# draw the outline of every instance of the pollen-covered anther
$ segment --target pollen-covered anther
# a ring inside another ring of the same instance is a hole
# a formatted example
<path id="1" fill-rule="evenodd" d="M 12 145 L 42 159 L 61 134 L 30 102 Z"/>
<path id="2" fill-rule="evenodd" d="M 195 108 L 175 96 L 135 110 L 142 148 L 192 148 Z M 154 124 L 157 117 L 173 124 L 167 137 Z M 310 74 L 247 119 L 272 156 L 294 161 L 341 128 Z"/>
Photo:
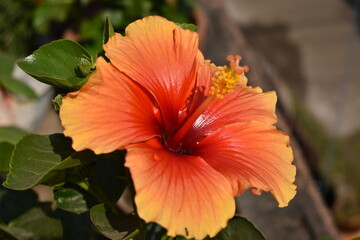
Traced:
<path id="1" fill-rule="evenodd" d="M 230 63 L 230 67 L 225 66 L 221 67 L 217 67 L 217 71 L 213 75 L 212 80 L 212 84 L 210 88 L 209 94 L 214 96 L 218 98 L 223 98 L 226 93 L 232 92 L 239 83 L 241 77 L 244 77 L 244 72 L 248 72 L 249 68 L 248 66 L 239 66 L 240 61 L 242 57 L 238 55 L 234 56 L 230 55 L 226 58 Z"/>

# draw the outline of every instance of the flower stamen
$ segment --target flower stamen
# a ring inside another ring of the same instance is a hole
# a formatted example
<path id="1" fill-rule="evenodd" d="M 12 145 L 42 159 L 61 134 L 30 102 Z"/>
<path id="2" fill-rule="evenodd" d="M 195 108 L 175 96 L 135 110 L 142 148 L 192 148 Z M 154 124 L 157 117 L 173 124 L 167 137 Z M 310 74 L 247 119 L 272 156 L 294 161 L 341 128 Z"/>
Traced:
<path id="1" fill-rule="evenodd" d="M 249 67 L 245 65 L 244 67 L 239 65 L 241 58 L 242 57 L 238 55 L 234 56 L 230 55 L 226 58 L 230 63 L 230 67 L 225 66 L 217 67 L 217 71 L 214 74 L 212 78 L 212 84 L 210 88 L 209 94 L 216 97 L 221 99 L 224 98 L 225 94 L 233 91 L 234 89 L 239 83 L 245 72 L 249 71 Z"/>

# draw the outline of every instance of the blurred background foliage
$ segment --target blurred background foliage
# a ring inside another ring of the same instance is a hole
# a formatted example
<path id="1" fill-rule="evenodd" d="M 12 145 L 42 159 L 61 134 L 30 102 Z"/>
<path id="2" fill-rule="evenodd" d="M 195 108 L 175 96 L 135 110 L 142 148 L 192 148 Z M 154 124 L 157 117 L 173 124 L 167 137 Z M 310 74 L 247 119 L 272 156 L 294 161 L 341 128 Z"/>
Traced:
<path id="1" fill-rule="evenodd" d="M 94 55 L 101 49 L 104 18 L 109 17 L 114 27 L 115 31 L 122 32 L 128 24 L 140 18 L 150 15 L 160 15 L 178 23 L 191 22 L 191 14 L 194 8 L 192 1 L 182 0 L 84 0 L 1 0 L 0 5 L 0 46 L 0 50 L 16 57 L 22 57 L 28 55 L 42 45 L 54 40 L 62 38 L 69 38 L 79 42 L 90 52 Z"/>

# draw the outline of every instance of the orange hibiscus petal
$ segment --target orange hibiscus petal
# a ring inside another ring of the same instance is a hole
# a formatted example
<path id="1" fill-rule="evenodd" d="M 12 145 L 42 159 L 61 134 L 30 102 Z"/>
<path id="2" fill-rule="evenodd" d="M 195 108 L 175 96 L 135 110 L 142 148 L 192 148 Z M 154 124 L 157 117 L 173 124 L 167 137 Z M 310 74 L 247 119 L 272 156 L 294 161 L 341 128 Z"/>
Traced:
<path id="1" fill-rule="evenodd" d="M 72 138 L 74 149 L 78 151 L 85 149 L 92 149 L 96 154 L 110 152 L 121 148 L 130 143 L 149 140 L 148 139 L 158 135 L 157 125 L 157 121 L 154 113 L 156 109 L 145 93 L 127 77 L 102 58 L 99 58 L 96 62 L 97 69 L 90 77 L 88 81 L 78 92 L 70 93 L 64 98 L 60 111 L 60 118 L 65 129 L 64 134 Z"/>
<path id="2" fill-rule="evenodd" d="M 270 191 L 277 200 L 280 207 L 287 206 L 289 201 L 296 195 L 296 186 L 292 184 L 295 179 L 296 170 L 295 166 L 291 164 L 293 157 L 292 149 L 289 145 L 289 137 L 276 129 L 274 126 L 260 122 L 251 122 L 249 123 L 240 123 L 229 125 L 205 138 L 200 144 L 193 149 L 193 154 L 200 156 L 216 170 L 228 178 L 232 185 L 234 195 L 240 194 L 248 188 L 252 189 L 253 193 L 260 194 L 261 191 Z"/>
<path id="3" fill-rule="evenodd" d="M 222 175 L 209 166 L 203 159 L 193 156 L 176 154 L 167 150 L 159 143 L 156 138 L 145 143 L 133 145 L 127 148 L 126 165 L 130 170 L 132 178 L 134 182 L 136 192 L 135 201 L 139 215 L 147 222 L 155 222 L 161 225 L 167 229 L 170 236 L 181 235 L 190 238 L 202 239 L 207 235 L 213 236 L 226 226 L 228 220 L 234 215 L 235 205 L 230 184 L 228 180 Z"/>
<path id="4" fill-rule="evenodd" d="M 261 88 L 257 87 L 255 88 L 239 85 L 233 92 L 227 93 L 223 99 L 215 99 L 214 101 L 194 123 L 192 127 L 187 134 L 183 143 L 185 146 L 190 145 L 194 142 L 199 141 L 204 137 L 221 128 L 226 125 L 242 122 L 257 121 L 266 122 L 264 123 L 272 124 L 276 123 L 277 119 L 275 113 L 275 108 L 277 97 L 274 91 L 263 93 Z"/>
<path id="5" fill-rule="evenodd" d="M 259 121 L 271 124 L 275 124 L 277 120 L 275 113 L 275 109 L 277 98 L 276 93 L 273 91 L 263 93 L 262 89 L 258 87 L 253 88 L 248 86 L 240 85 L 232 91 L 234 92 L 229 93 L 222 99 L 217 99 L 207 110 L 204 114 L 204 117 L 210 116 L 214 116 L 216 118 L 216 122 L 220 122 L 224 125 L 238 122 Z M 215 121 L 213 125 L 216 125 Z"/>
<path id="6" fill-rule="evenodd" d="M 163 115 L 165 122 L 171 122 L 174 126 L 178 126 L 179 122 L 182 118 L 177 115 L 186 109 L 187 99 L 190 95 L 195 85 L 197 70 L 204 61 L 202 54 L 198 51 L 198 34 L 188 30 L 184 30 L 164 18 L 157 16 L 150 16 L 134 22 L 126 28 L 126 37 L 116 33 L 104 46 L 106 55 L 117 68 L 124 73 L 150 91 L 158 103 Z M 170 123 L 165 126 L 170 127 Z"/>

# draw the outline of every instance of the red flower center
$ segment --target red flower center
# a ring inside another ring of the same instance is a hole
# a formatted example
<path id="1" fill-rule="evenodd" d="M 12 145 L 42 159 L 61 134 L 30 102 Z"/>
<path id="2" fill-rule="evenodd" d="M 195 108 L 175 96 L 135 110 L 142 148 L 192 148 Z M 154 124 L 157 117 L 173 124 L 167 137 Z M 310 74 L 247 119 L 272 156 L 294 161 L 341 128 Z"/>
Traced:
<path id="1" fill-rule="evenodd" d="M 194 123 L 199 117 L 211 104 L 216 98 L 222 99 L 228 93 L 234 91 L 235 87 L 239 84 L 241 77 L 249 70 L 248 66 L 241 66 L 239 65 L 241 57 L 237 55 L 235 57 L 230 55 L 226 58 L 230 63 L 230 67 L 225 66 L 221 67 L 217 67 L 217 70 L 213 73 L 209 94 L 204 100 L 196 109 L 193 113 L 186 118 L 184 122 L 176 132 L 171 136 L 167 138 L 164 135 L 162 141 L 165 147 L 174 152 L 182 154 L 191 154 L 191 150 L 187 149 L 182 146 L 182 141 L 185 136 L 192 127 Z"/>

